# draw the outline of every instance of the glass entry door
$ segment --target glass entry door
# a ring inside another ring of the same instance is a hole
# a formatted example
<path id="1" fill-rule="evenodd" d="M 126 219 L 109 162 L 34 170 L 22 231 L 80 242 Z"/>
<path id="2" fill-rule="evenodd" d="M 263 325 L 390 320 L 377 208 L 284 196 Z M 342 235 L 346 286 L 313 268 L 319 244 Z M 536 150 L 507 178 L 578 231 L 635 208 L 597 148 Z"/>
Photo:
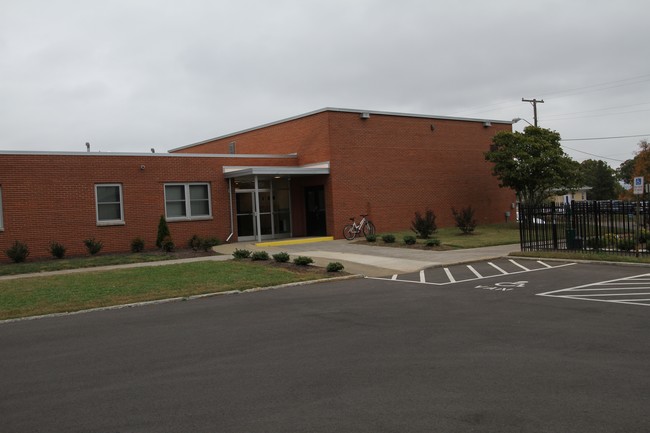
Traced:
<path id="1" fill-rule="evenodd" d="M 271 207 L 271 196 L 270 191 L 264 191 L 260 190 L 258 193 L 259 199 L 259 211 L 257 205 L 255 198 L 255 192 L 236 192 L 236 204 L 238 235 L 238 240 L 243 241 L 256 240 L 258 235 L 261 235 L 261 239 L 273 239 L 273 227 Z M 259 228 L 257 223 L 258 212 L 259 214 Z"/>

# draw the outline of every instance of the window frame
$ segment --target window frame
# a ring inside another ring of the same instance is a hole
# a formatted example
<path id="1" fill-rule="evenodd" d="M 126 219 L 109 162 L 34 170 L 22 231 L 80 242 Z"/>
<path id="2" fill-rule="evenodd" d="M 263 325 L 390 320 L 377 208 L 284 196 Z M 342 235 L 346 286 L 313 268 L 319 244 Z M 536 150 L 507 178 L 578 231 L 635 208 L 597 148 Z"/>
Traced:
<path id="1" fill-rule="evenodd" d="M 95 186 L 95 199 L 96 221 L 97 226 L 123 225 L 125 224 L 124 215 L 124 202 L 123 187 L 121 183 L 96 183 Z M 99 197 L 98 190 L 102 187 L 118 187 L 119 194 L 120 218 L 118 219 L 104 220 L 100 220 L 99 214 L 99 210 L 100 204 L 115 204 L 118 202 L 99 202 Z"/>
<path id="2" fill-rule="evenodd" d="M 211 188 L 211 184 L 208 182 L 171 182 L 163 184 L 165 219 L 170 222 L 179 221 L 192 221 L 209 220 L 213 219 L 212 209 Z M 185 215 L 186 216 L 170 217 L 168 212 L 167 186 L 183 186 L 184 193 Z M 208 215 L 201 215 L 193 216 L 191 210 L 191 199 L 190 190 L 192 186 L 200 186 L 205 187 L 207 193 Z"/>

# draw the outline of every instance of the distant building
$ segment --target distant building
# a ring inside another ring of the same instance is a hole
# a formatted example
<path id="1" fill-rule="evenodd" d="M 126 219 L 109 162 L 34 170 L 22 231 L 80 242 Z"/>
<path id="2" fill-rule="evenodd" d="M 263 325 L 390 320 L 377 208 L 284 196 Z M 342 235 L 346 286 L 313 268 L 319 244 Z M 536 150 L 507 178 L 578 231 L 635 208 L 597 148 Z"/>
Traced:
<path id="1" fill-rule="evenodd" d="M 584 186 L 575 190 L 569 191 L 564 194 L 558 195 L 554 195 L 551 197 L 551 201 L 557 204 L 564 204 L 569 203 L 572 201 L 584 201 L 588 200 L 588 193 L 593 187 Z"/>

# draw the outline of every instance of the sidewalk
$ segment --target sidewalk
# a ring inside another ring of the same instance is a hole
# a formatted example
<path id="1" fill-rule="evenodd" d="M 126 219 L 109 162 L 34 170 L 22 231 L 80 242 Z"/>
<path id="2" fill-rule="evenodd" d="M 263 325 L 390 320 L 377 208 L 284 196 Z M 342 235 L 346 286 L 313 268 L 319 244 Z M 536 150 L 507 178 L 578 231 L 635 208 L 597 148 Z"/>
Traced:
<path id="1" fill-rule="evenodd" d="M 141 267 L 161 266 L 200 261 L 223 261 L 233 259 L 232 253 L 236 249 L 246 249 L 252 251 L 265 251 L 271 255 L 281 252 L 288 252 L 292 259 L 298 256 L 307 256 L 313 258 L 315 266 L 326 267 L 329 262 L 339 262 L 343 264 L 347 273 L 376 277 L 389 276 L 395 274 L 415 272 L 433 266 L 446 266 L 458 263 L 472 262 L 503 257 L 514 251 L 519 251 L 519 244 L 479 248 L 442 251 L 430 251 L 393 247 L 371 246 L 358 244 L 345 240 L 332 240 L 332 241 L 309 243 L 293 245 L 257 247 L 254 242 L 243 242 L 219 245 L 213 249 L 222 255 L 170 260 L 74 269 L 26 274 L 0 276 L 0 281 L 42 276 L 64 275 L 87 272 L 94 272 Z"/>
<path id="2" fill-rule="evenodd" d="M 341 262 L 345 267 L 345 272 L 377 277 L 403 273 L 415 272 L 428 267 L 437 266 L 447 266 L 452 264 L 491 259 L 505 256 L 514 251 L 519 251 L 519 244 L 467 249 L 440 251 L 432 251 L 393 247 L 372 246 L 359 244 L 345 240 L 335 240 L 331 241 L 293 245 L 257 247 L 254 242 L 245 242 L 221 245 L 214 248 L 218 252 L 230 256 L 235 249 L 246 249 L 252 251 L 264 250 L 271 255 L 283 251 L 289 253 L 293 258 L 300 255 L 311 257 L 317 266 L 325 266 L 330 262 Z"/>

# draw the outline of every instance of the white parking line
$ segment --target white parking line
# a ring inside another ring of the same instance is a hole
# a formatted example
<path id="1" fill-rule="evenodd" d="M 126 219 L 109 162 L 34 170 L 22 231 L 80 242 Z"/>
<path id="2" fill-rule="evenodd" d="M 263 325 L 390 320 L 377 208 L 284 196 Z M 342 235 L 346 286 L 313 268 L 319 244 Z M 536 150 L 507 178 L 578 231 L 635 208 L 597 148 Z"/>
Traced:
<path id="1" fill-rule="evenodd" d="M 384 277 L 372 277 L 366 276 L 365 279 L 387 280 L 391 280 L 406 283 L 425 284 L 429 285 L 442 286 L 450 284 L 487 279 L 498 277 L 503 277 L 503 275 L 515 275 L 530 272 L 545 271 L 551 269 L 555 269 L 578 264 L 577 263 L 572 263 L 565 263 L 549 268 L 545 267 L 541 268 L 533 269 L 526 271 L 517 271 L 508 273 L 499 268 L 502 273 L 486 276 L 479 276 L 480 274 L 470 266 L 467 266 L 478 278 L 469 278 L 461 280 L 456 280 L 448 269 L 444 268 L 448 278 L 451 281 L 442 283 L 428 282 L 426 280 L 424 270 L 419 272 L 419 280 L 403 280 L 397 279 L 398 275 L 394 275 L 390 278 Z"/>
<path id="2" fill-rule="evenodd" d="M 456 282 L 455 278 L 453 276 L 448 268 L 444 268 L 444 270 L 447 276 L 451 283 Z"/>
<path id="3" fill-rule="evenodd" d="M 579 300 L 628 304 L 644 306 L 650 306 L 650 299 L 636 297 L 650 295 L 650 292 L 638 292 L 641 290 L 650 290 L 650 285 L 647 278 L 650 274 L 642 274 L 642 275 L 627 277 L 618 279 L 599 282 L 548 292 L 538 294 L 538 296 L 554 297 L 561 298 Z M 589 291 L 598 292 L 600 293 L 584 293 Z M 608 291 L 611 293 L 603 293 Z"/>
<path id="4" fill-rule="evenodd" d="M 541 261 L 538 261 L 536 262 L 548 268 L 551 268 L 552 266 L 545 263 Z"/>
<path id="5" fill-rule="evenodd" d="M 473 266 L 469 265 L 467 265 L 467 268 L 478 278 L 483 278 L 483 277 L 480 273 L 475 270 Z"/>
<path id="6" fill-rule="evenodd" d="M 488 264 L 503 274 L 507 274 L 509 273 L 498 266 L 492 263 L 493 262 L 488 262 Z"/>
<path id="7" fill-rule="evenodd" d="M 511 259 L 509 259 L 509 263 L 510 262 L 516 266 L 524 270 L 525 271 L 529 271 L 530 269 L 526 267 Z"/>

